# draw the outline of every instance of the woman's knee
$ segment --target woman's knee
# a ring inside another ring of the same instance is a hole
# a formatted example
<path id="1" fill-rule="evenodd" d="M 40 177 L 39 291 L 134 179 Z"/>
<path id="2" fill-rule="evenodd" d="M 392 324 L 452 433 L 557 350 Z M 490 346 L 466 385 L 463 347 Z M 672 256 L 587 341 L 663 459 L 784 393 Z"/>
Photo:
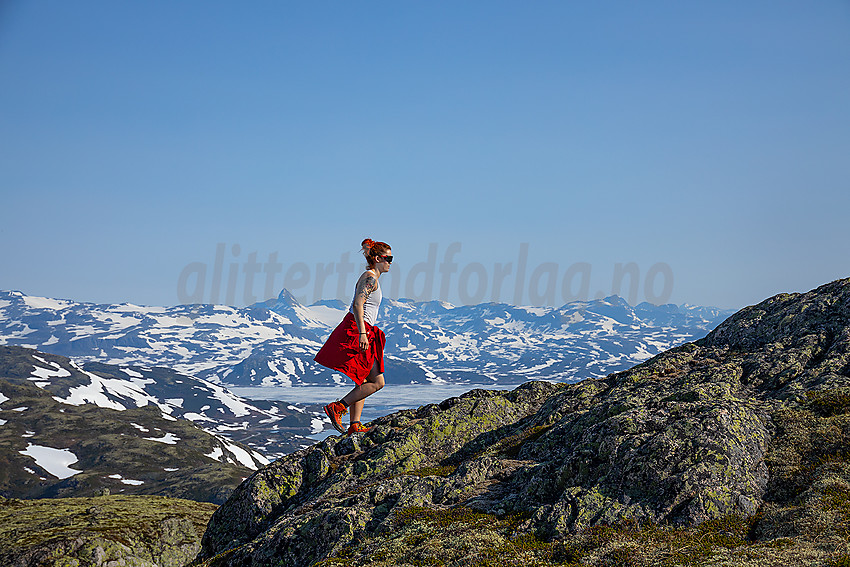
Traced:
<path id="1" fill-rule="evenodd" d="M 383 388 L 385 383 L 383 374 L 380 374 L 376 376 L 372 382 L 375 386 L 377 391 Z"/>

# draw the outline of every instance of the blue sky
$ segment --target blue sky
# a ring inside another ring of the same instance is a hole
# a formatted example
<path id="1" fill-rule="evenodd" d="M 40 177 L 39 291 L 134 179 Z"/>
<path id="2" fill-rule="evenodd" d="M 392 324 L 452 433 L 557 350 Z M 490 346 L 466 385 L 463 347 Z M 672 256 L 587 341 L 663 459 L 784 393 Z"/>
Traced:
<path id="1" fill-rule="evenodd" d="M 166 305 L 199 300 L 243 305 L 287 284 L 301 301 L 350 296 L 360 240 L 366 236 L 389 242 L 396 258 L 384 294 L 464 303 L 477 300 L 559 305 L 570 298 L 621 294 L 633 303 L 645 300 L 739 308 L 779 292 L 804 291 L 850 273 L 847 220 L 850 196 L 850 3 L 845 0 L 716 2 L 190 2 L 5 1 L 0 9 L 0 289 L 86 301 Z"/>

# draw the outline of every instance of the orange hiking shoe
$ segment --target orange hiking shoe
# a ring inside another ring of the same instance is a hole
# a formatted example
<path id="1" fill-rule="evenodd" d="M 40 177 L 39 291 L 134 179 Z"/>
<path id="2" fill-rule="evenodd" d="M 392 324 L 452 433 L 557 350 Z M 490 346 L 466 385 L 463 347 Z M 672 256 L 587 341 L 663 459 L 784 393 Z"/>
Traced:
<path id="1" fill-rule="evenodd" d="M 367 427 L 363 426 L 361 422 L 357 421 L 352 423 L 348 429 L 347 434 L 348 435 L 355 433 L 364 433 L 372 430 L 375 427 Z"/>
<path id="2" fill-rule="evenodd" d="M 341 421 L 341 417 L 348 413 L 347 408 L 342 403 L 335 401 L 323 407 L 325 412 L 331 420 L 332 424 L 337 431 L 342 434 L 347 433 Z"/>

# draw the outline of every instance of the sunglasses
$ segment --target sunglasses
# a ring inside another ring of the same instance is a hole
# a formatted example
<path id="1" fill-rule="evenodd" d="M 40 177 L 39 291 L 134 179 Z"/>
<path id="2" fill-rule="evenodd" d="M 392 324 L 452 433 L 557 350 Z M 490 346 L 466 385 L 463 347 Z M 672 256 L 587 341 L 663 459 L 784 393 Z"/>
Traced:
<path id="1" fill-rule="evenodd" d="M 385 255 L 383 256 L 379 256 L 376 258 L 381 259 L 381 258 L 388 263 L 392 263 L 393 261 L 393 256 L 391 255 Z"/>

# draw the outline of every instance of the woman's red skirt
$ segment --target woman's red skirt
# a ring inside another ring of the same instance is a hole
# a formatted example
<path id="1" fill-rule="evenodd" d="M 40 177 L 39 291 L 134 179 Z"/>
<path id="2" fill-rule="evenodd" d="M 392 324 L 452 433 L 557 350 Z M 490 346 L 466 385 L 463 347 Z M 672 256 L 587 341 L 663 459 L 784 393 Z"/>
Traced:
<path id="1" fill-rule="evenodd" d="M 374 364 L 378 362 L 379 374 L 384 372 L 383 350 L 385 343 L 385 335 L 382 330 L 369 324 L 364 321 L 369 341 L 369 348 L 365 351 L 361 350 L 359 344 L 360 333 L 353 314 L 349 312 L 331 334 L 313 360 L 326 367 L 346 375 L 359 385 L 363 383 L 369 375 Z"/>

